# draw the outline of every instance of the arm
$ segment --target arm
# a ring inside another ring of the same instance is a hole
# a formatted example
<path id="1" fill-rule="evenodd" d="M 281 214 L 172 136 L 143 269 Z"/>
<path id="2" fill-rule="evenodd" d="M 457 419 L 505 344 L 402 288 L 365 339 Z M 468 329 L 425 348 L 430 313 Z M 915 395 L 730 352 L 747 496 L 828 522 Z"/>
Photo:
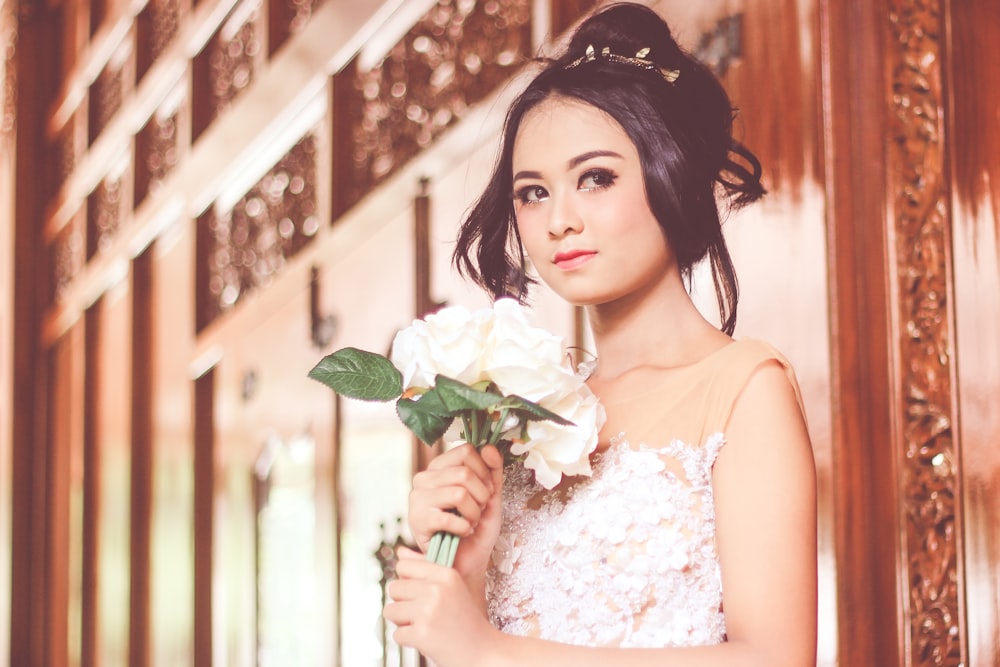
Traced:
<path id="1" fill-rule="evenodd" d="M 714 474 L 718 542 L 729 641 L 723 645 L 693 648 L 631 649 L 575 647 L 547 641 L 503 635 L 489 625 L 457 575 L 432 564 L 406 560 L 399 565 L 400 581 L 393 583 L 392 596 L 401 602 L 396 609 L 387 608 L 387 618 L 400 625 L 395 637 L 400 643 L 415 646 L 443 667 L 504 667 L 511 665 L 554 667 L 596 667 L 611 664 L 626 667 L 808 667 L 815 664 L 816 603 L 815 472 L 807 432 L 791 385 L 778 364 L 768 363 L 753 374 L 736 404 L 727 429 L 727 443 L 717 461 Z"/>

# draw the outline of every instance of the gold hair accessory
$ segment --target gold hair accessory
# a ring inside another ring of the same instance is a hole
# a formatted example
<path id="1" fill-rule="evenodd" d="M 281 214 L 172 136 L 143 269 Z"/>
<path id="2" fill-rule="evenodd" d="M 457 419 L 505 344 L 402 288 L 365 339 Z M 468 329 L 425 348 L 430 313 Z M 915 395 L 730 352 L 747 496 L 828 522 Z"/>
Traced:
<path id="1" fill-rule="evenodd" d="M 610 47 L 605 47 L 598 53 L 593 45 L 588 45 L 584 55 L 565 66 L 565 69 L 571 69 L 584 63 L 594 61 L 599 58 L 608 61 L 658 72 L 669 83 L 675 83 L 681 72 L 677 69 L 661 68 L 647 58 L 650 51 L 649 47 L 641 48 L 632 58 L 610 52 Z"/>

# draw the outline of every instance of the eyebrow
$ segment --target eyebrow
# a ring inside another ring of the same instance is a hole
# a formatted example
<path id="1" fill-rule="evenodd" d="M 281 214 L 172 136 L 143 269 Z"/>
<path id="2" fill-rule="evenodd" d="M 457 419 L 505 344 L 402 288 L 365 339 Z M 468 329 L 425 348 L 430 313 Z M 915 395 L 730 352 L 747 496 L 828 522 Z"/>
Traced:
<path id="1" fill-rule="evenodd" d="M 568 168 L 572 169 L 589 160 L 598 157 L 610 157 L 622 159 L 624 157 L 615 151 L 607 150 L 594 150 L 583 153 L 572 158 L 568 162 Z M 511 180 L 516 181 L 520 179 L 539 179 L 542 177 L 541 172 L 535 171 L 518 171 Z"/>

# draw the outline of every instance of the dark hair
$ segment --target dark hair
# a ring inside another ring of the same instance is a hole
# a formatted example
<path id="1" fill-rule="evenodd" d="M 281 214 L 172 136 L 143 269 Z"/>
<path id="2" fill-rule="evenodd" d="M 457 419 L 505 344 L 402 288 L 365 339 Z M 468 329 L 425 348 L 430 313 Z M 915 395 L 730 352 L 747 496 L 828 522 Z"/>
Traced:
<path id="1" fill-rule="evenodd" d="M 717 195 L 723 194 L 734 209 L 757 200 L 764 194 L 759 159 L 732 136 L 733 108 L 726 92 L 709 69 L 678 46 L 665 22 L 651 8 L 631 3 L 619 3 L 598 12 L 580 24 L 563 55 L 550 61 L 511 105 L 506 118 L 499 154 L 489 185 L 467 215 L 461 228 L 453 258 L 456 268 L 495 297 L 512 296 L 524 301 L 530 283 L 515 219 L 512 190 L 512 156 L 514 141 L 525 114 L 547 98 L 558 96 L 576 99 L 602 110 L 619 123 L 635 145 L 641 163 L 648 203 L 677 259 L 683 276 L 689 280 L 692 267 L 706 256 L 710 259 L 723 330 L 730 335 L 735 327 L 738 287 L 735 271 L 722 232 Z M 600 57 L 570 68 L 566 66 L 585 54 L 588 47 L 631 58 L 641 49 L 650 48 L 644 58 L 657 66 L 651 69 Z M 669 83 L 657 68 L 680 71 L 677 80 Z"/>

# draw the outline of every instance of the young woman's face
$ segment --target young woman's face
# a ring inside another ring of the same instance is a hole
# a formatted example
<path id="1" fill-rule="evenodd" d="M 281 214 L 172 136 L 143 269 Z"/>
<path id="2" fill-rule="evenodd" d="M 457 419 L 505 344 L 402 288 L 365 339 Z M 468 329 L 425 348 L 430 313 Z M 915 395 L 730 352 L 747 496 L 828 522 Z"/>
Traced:
<path id="1" fill-rule="evenodd" d="M 541 103 L 524 116 L 515 140 L 512 158 L 514 205 L 520 238 L 541 279 L 562 297 L 577 305 L 603 304 L 656 287 L 664 281 L 675 260 L 647 201 L 642 170 L 635 146 L 620 125 L 600 109 L 579 101 L 555 96 Z"/>

